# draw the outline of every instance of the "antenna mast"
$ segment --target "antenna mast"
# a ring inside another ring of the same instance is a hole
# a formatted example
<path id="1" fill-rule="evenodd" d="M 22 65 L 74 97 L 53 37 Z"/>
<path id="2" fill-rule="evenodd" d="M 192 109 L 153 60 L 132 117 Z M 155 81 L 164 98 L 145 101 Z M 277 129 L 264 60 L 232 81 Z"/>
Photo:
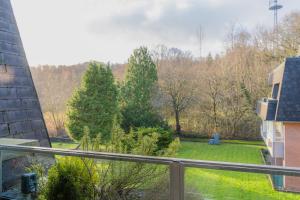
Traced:
<path id="1" fill-rule="evenodd" d="M 197 31 L 197 35 L 199 42 L 199 58 L 202 59 L 203 42 L 204 36 L 203 27 L 200 25 Z"/>
<path id="2" fill-rule="evenodd" d="M 269 0 L 269 10 L 274 12 L 274 31 L 277 32 L 278 28 L 278 10 L 282 9 L 283 7 L 283 6 L 278 4 L 278 0 Z"/>
<path id="3" fill-rule="evenodd" d="M 273 11 L 274 15 L 274 37 L 275 35 L 274 47 L 273 47 L 274 49 L 276 44 L 277 46 L 278 34 L 278 11 L 283 8 L 283 6 L 279 4 L 278 5 L 278 0 L 269 0 L 269 10 L 272 11 Z"/>

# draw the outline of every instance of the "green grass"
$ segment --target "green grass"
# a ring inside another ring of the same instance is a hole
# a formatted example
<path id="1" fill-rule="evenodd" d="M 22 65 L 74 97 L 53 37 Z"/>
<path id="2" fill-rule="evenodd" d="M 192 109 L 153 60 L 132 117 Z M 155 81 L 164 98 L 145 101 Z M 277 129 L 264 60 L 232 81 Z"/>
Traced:
<path id="1" fill-rule="evenodd" d="M 248 200 L 295 200 L 300 199 L 300 194 L 287 193 L 275 191 L 272 187 L 267 175 L 214 170 L 206 170 L 190 168 L 186 172 L 186 186 L 185 188 L 186 192 L 199 193 L 207 199 L 215 199 L 220 200 L 227 199 L 233 200 L 237 199 Z M 260 153 L 260 149 L 263 148 L 263 143 L 259 141 L 249 141 L 227 140 L 222 141 L 222 145 L 213 146 L 207 144 L 207 140 L 201 140 L 201 142 L 183 142 L 179 151 L 177 157 L 192 159 L 230 162 L 234 162 L 256 164 L 264 164 Z M 52 142 L 53 148 L 72 149 L 76 148 L 78 144 L 74 143 Z"/>
<path id="2" fill-rule="evenodd" d="M 222 140 L 222 143 L 233 144 L 240 144 L 251 145 L 264 146 L 264 145 L 263 141 L 252 141 L 248 140 L 250 141 L 244 140 Z M 200 138 L 181 138 L 181 141 L 186 142 L 197 142 L 208 143 L 208 140 L 210 139 Z"/>
<path id="3" fill-rule="evenodd" d="M 72 143 L 56 142 L 51 142 L 53 148 L 66 149 L 74 149 L 79 145 L 76 143 Z"/>
<path id="4" fill-rule="evenodd" d="M 190 168 L 186 170 L 186 192 L 200 193 L 206 199 L 216 199 L 221 200 L 226 199 L 269 200 L 282 199 L 293 200 L 300 199 L 300 194 L 287 193 L 275 191 L 272 187 L 267 175 L 261 174 L 245 173 L 225 171 L 215 170 L 207 170 Z M 179 152 L 178 153 L 178 157 L 182 158 L 217 161 L 234 162 L 257 164 L 262 164 L 263 162 L 260 152 L 262 146 L 260 142 L 227 141 L 228 142 L 215 146 L 199 142 L 183 142 Z"/>

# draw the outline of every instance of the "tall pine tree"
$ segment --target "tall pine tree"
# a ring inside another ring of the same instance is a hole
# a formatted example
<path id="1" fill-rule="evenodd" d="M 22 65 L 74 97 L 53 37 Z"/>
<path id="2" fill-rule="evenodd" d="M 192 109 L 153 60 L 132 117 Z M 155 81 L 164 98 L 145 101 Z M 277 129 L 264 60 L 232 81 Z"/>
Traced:
<path id="1" fill-rule="evenodd" d="M 118 102 L 117 98 L 118 94 L 117 86 L 115 84 L 113 75 L 110 67 L 100 63 L 92 62 L 90 65 L 83 78 L 80 88 L 76 91 L 74 93 L 68 104 L 67 117 L 68 118 L 66 126 L 70 134 L 74 139 L 79 140 L 83 135 L 84 127 L 88 127 L 90 132 L 90 137 L 93 138 L 97 137 L 99 133 L 104 140 L 109 140 L 113 126 L 114 121 L 118 114 Z"/>
<path id="2" fill-rule="evenodd" d="M 145 47 L 141 47 L 135 50 L 129 59 L 128 67 L 126 73 L 124 84 L 122 88 L 122 111 L 123 119 L 122 126 L 126 132 L 132 127 L 151 127 L 160 126 L 162 121 L 159 116 L 154 110 L 152 104 L 153 91 L 157 83 L 157 69 L 147 48 Z"/>

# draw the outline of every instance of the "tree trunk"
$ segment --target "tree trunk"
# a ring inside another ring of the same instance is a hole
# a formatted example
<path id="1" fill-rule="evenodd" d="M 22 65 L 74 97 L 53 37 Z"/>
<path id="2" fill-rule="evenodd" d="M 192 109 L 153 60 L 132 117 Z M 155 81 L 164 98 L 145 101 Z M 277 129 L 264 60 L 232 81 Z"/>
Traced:
<path id="1" fill-rule="evenodd" d="M 179 111 L 177 110 L 175 110 L 175 114 L 176 126 L 176 133 L 179 134 L 181 133 L 181 129 L 179 115 Z"/>
<path id="2" fill-rule="evenodd" d="M 218 126 L 217 121 L 217 106 L 216 101 L 214 98 L 213 107 L 214 121 L 214 132 L 215 132 L 219 131 L 217 130 Z"/>

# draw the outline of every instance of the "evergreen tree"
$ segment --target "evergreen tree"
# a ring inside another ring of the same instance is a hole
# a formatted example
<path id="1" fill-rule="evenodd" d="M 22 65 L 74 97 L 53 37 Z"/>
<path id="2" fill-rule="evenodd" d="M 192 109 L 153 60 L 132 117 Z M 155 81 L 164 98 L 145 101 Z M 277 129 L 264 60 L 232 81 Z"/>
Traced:
<path id="1" fill-rule="evenodd" d="M 114 82 L 114 78 L 110 67 L 99 63 L 93 62 L 89 64 L 89 67 L 84 76 L 80 87 L 73 95 L 68 104 L 67 116 L 68 120 L 66 125 L 69 133 L 74 139 L 78 140 L 82 138 L 84 130 L 84 126 L 89 128 L 90 136 L 91 138 L 95 138 L 100 135 L 103 140 L 108 140 L 110 137 L 114 122 L 118 114 L 117 87 Z"/>
<path id="2" fill-rule="evenodd" d="M 141 47 L 135 50 L 129 59 L 128 67 L 126 72 L 125 83 L 122 89 L 122 112 L 123 118 L 122 127 L 127 133 L 131 127 L 152 127 L 157 126 L 162 124 L 159 116 L 154 110 L 152 104 L 153 91 L 157 83 L 157 69 L 147 48 L 145 47 Z"/>

